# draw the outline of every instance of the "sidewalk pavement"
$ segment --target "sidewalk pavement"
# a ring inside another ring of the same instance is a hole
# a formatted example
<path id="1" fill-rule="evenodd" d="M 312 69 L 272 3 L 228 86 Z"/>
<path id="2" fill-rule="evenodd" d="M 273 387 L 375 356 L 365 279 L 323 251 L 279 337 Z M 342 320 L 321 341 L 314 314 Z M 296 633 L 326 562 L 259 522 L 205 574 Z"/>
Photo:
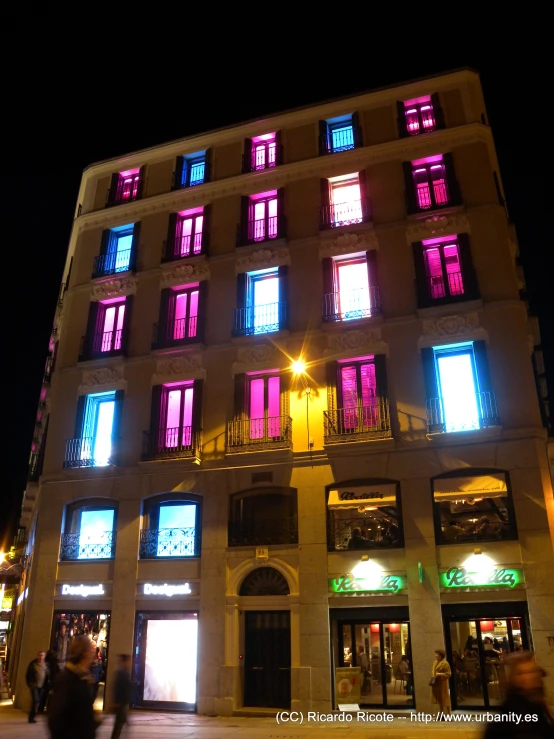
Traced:
<path id="1" fill-rule="evenodd" d="M 130 715 L 130 727 L 124 728 L 121 739 L 168 739 L 174 737 L 180 739 L 314 739 L 417 739 L 425 739 L 426 733 L 444 739 L 455 735 L 456 739 L 481 739 L 485 726 L 482 722 L 465 723 L 427 723 L 412 720 L 409 714 L 404 717 L 396 715 L 391 723 L 358 721 L 354 715 L 352 722 L 307 721 L 306 716 L 303 724 L 291 723 L 278 723 L 275 718 L 257 717 L 212 717 L 184 714 L 132 711 Z M 8 706 L 0 706 L 0 739 L 49 739 L 46 717 L 38 715 L 36 724 L 28 724 L 27 714 Z M 108 714 L 102 714 L 106 717 L 96 735 L 96 739 L 110 739 L 114 718 Z"/>

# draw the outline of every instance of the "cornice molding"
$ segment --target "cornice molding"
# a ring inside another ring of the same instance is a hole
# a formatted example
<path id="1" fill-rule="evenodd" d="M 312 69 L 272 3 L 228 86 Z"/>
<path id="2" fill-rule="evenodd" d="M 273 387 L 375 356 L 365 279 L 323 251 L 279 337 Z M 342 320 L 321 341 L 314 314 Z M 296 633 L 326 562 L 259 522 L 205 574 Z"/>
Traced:
<path id="1" fill-rule="evenodd" d="M 257 248 L 244 255 L 242 251 L 236 262 L 236 274 L 238 275 L 253 270 L 277 267 L 286 265 L 290 265 L 290 253 L 288 247 L 280 247 L 276 249 L 266 248 Z"/>
<path id="2" fill-rule="evenodd" d="M 116 366 L 112 367 L 105 367 L 82 372 L 82 381 L 78 389 L 78 396 L 83 395 L 93 392 L 100 392 L 104 390 L 126 390 L 127 386 L 127 382 L 124 378 L 124 370 L 123 366 Z"/>
<path id="3" fill-rule="evenodd" d="M 91 300 L 94 301 L 110 298 L 127 296 L 136 293 L 137 285 L 137 280 L 133 275 L 128 277 L 118 278 L 111 277 L 101 282 L 94 282 L 91 286 Z"/>
<path id="4" fill-rule="evenodd" d="M 406 238 L 409 245 L 419 241 L 445 236 L 455 236 L 461 233 L 471 233 L 470 223 L 466 213 L 452 212 L 454 213 L 438 214 L 417 221 L 412 223 L 409 219 L 406 231 Z"/>
<path id="5" fill-rule="evenodd" d="M 144 216 L 163 211 L 171 212 L 208 204 L 216 199 L 236 195 L 245 195 L 269 189 L 276 189 L 287 184 L 310 176 L 329 177 L 347 171 L 349 167 L 357 168 L 392 160 L 408 160 L 432 155 L 438 152 L 447 152 L 460 145 L 479 142 L 486 143 L 494 154 L 494 146 L 490 129 L 483 124 L 473 123 L 454 128 L 442 129 L 420 137 L 412 137 L 359 148 L 328 156 L 321 156 L 257 172 L 240 175 L 150 197 L 115 207 L 87 213 L 80 216 L 74 221 L 74 227 L 79 233 L 87 229 L 111 227 L 141 220 Z"/>
<path id="6" fill-rule="evenodd" d="M 158 360 L 156 366 L 156 372 L 152 378 L 152 384 L 155 385 L 181 380 L 200 379 L 205 379 L 206 373 L 202 366 L 202 356 L 199 354 L 186 354 Z"/>
<path id="7" fill-rule="evenodd" d="M 172 287 L 189 282 L 197 282 L 210 279 L 210 271 L 208 263 L 205 259 L 202 261 L 198 261 L 194 263 L 177 263 L 167 270 L 162 270 L 160 285 L 161 288 L 168 287 Z"/>
<path id="8" fill-rule="evenodd" d="M 379 245 L 377 237 L 372 228 L 362 233 L 356 233 L 350 232 L 339 235 L 331 241 L 324 241 L 320 244 L 319 255 L 320 259 L 339 256 L 359 252 L 365 252 L 379 249 Z"/>

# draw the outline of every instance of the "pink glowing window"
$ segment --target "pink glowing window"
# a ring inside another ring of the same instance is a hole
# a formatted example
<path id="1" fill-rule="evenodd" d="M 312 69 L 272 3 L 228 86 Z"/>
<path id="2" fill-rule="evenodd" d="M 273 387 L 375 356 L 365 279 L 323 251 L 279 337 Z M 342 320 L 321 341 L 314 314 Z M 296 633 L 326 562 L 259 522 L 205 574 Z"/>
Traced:
<path id="1" fill-rule="evenodd" d="M 334 263 L 334 279 L 338 301 L 336 313 L 340 316 L 340 320 L 351 320 L 369 316 L 371 312 L 368 278 L 367 262 L 365 258 L 339 260 Z"/>
<path id="2" fill-rule="evenodd" d="M 197 255 L 202 252 L 202 238 L 204 218 L 203 213 L 203 207 L 199 207 L 188 211 L 184 211 L 178 214 L 176 225 L 174 253 L 174 257 L 184 257 Z"/>
<path id="3" fill-rule="evenodd" d="M 165 445 L 167 448 L 190 447 L 192 442 L 192 419 L 194 392 L 192 383 L 179 386 L 164 386 L 166 394 L 165 428 Z"/>
<path id="4" fill-rule="evenodd" d="M 345 430 L 351 430 L 376 426 L 378 422 L 378 404 L 377 399 L 375 366 L 373 361 L 361 361 L 353 363 L 339 363 L 340 383 L 340 389 L 344 416 L 343 422 Z"/>
<path id="5" fill-rule="evenodd" d="M 176 289 L 172 297 L 174 302 L 173 307 L 173 323 L 170 338 L 176 341 L 196 338 L 197 332 L 199 292 L 198 284 L 185 290 Z"/>
<path id="6" fill-rule="evenodd" d="M 276 166 L 277 157 L 276 156 L 276 132 L 252 137 L 251 167 L 251 171 L 262 170 L 267 168 Z"/>
<path id="7" fill-rule="evenodd" d="M 249 208 L 249 221 L 248 236 L 249 240 L 260 241 L 276 238 L 278 234 L 278 206 L 277 191 L 275 190 L 250 197 Z"/>
<path id="8" fill-rule="evenodd" d="M 425 96 L 412 101 L 404 102 L 406 122 L 406 129 L 410 135 L 416 135 L 423 132 L 433 131 L 436 127 L 436 123 L 430 96 Z"/>
<path id="9" fill-rule="evenodd" d="M 425 163 L 420 159 L 417 163 L 412 161 L 412 171 L 418 207 L 422 210 L 426 210 L 449 203 L 449 195 L 446 178 L 445 167 L 442 157 L 437 161 L 438 157 L 433 157 Z"/>
<path id="10" fill-rule="evenodd" d="M 95 338 L 95 350 L 101 352 L 107 352 L 120 350 L 122 345 L 122 337 L 125 313 L 125 300 L 115 303 L 100 303 L 100 333 Z"/>
<path id="11" fill-rule="evenodd" d="M 459 249 L 459 245 L 455 242 L 441 242 L 430 245 L 423 244 L 425 266 L 430 297 L 437 300 L 449 296 L 464 295 L 464 286 Z"/>
<path id="12" fill-rule="evenodd" d="M 358 173 L 329 178 L 330 188 L 330 197 L 332 213 L 331 223 L 336 226 L 362 222 L 362 216 L 361 191 Z"/>
<path id="13" fill-rule="evenodd" d="M 128 201 L 135 200 L 138 196 L 140 180 L 140 168 L 136 168 L 119 173 L 116 197 L 116 201 Z"/>
<path id="14" fill-rule="evenodd" d="M 250 438 L 270 440 L 281 436 L 280 395 L 280 376 L 253 376 L 249 381 L 249 405 L 248 410 L 250 422 Z"/>

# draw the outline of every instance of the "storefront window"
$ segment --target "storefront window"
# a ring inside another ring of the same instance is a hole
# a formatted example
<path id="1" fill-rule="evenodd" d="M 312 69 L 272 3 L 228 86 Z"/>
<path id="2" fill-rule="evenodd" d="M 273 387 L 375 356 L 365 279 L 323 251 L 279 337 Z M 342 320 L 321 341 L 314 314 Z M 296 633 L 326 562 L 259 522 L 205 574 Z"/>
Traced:
<path id="1" fill-rule="evenodd" d="M 495 471 L 479 473 L 471 469 L 469 473 L 444 476 L 432 480 L 437 542 L 443 544 L 478 541 L 491 541 L 517 538 L 514 513 L 508 485 L 507 474 Z"/>

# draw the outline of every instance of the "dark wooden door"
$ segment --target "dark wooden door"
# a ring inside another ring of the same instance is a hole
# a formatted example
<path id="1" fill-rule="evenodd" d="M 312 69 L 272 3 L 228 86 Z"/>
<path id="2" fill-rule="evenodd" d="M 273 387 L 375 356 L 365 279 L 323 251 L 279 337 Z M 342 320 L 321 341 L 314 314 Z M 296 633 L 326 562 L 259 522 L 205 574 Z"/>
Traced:
<path id="1" fill-rule="evenodd" d="M 290 708 L 290 669 L 291 665 L 290 646 L 290 611 L 245 611 L 245 673 L 244 706 Z"/>

